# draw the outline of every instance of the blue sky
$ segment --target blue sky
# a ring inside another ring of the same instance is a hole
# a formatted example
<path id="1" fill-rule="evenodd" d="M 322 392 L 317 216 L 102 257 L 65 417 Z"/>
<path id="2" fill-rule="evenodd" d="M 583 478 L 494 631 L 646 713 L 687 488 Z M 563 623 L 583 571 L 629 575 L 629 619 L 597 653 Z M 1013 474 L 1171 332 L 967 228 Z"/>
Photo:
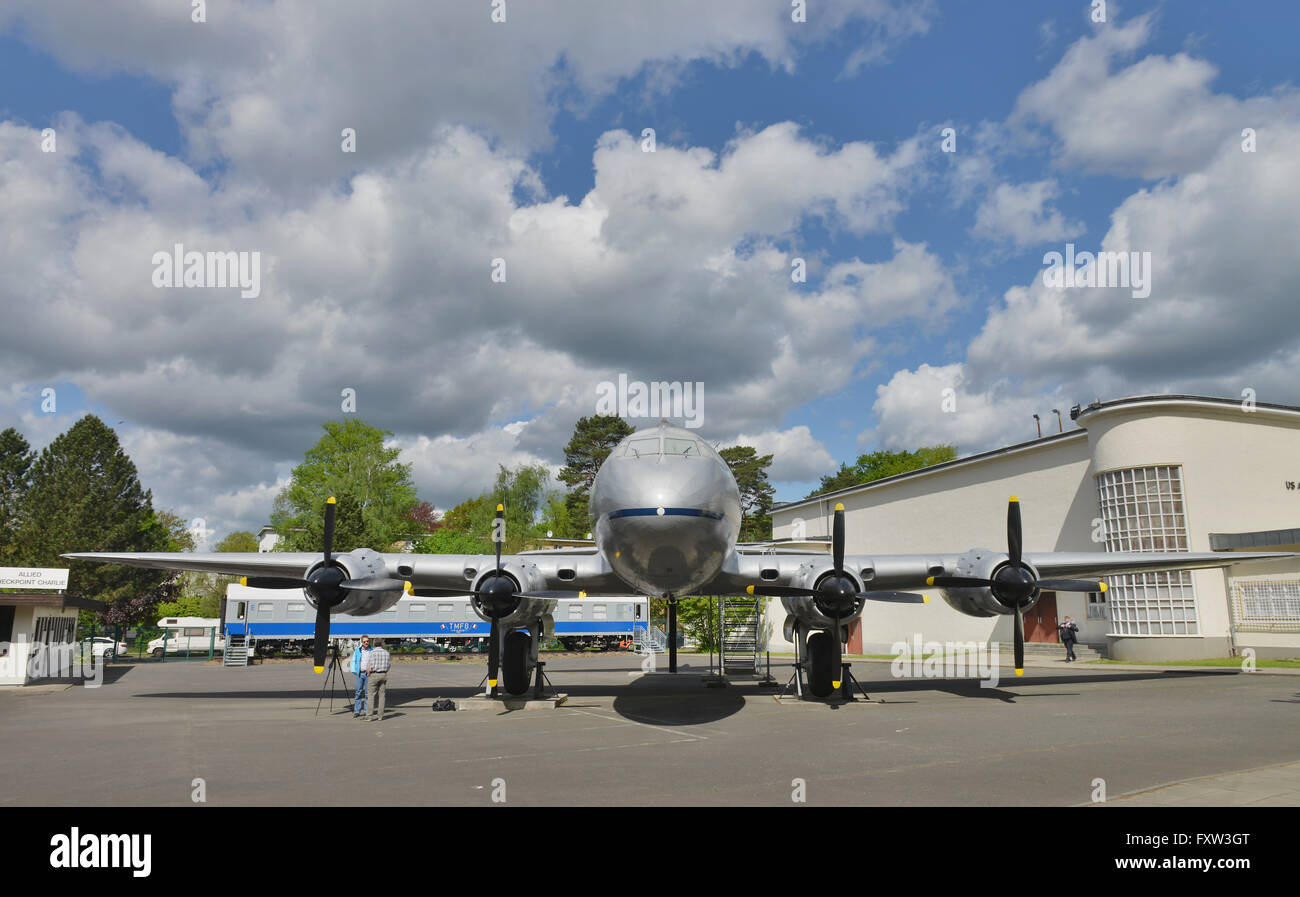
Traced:
<path id="1" fill-rule="evenodd" d="M 42 283 L 48 301 L 22 307 L 30 332 L 76 332 L 87 344 L 13 349 L 4 415 L 40 445 L 88 407 L 117 422 L 163 503 L 232 526 L 253 524 L 270 512 L 268 498 L 335 408 L 339 385 L 362 384 L 363 418 L 392 430 L 414 464 L 423 495 L 442 506 L 482 487 L 498 463 L 556 462 L 573 420 L 590 409 L 593 383 L 614 376 L 705 381 L 711 411 L 703 433 L 722 443 L 744 436 L 777 456 L 778 499 L 800 498 L 822 473 L 866 450 L 948 441 L 966 453 L 1031 437 L 1033 411 L 1147 391 L 1196 390 L 1232 395 L 1258 383 L 1261 401 L 1297 401 L 1283 372 L 1295 347 L 1274 333 L 1234 333 L 1239 350 L 1210 377 L 1194 359 L 1216 343 L 1232 303 L 1257 300 L 1214 284 L 1258 263 L 1248 250 L 1159 251 L 1224 244 L 1209 231 L 1182 234 L 1178 205 L 1231 204 L 1249 188 L 1229 186 L 1241 126 L 1279 135 L 1260 152 L 1278 152 L 1293 125 L 1300 4 L 1109 3 L 1107 24 L 1090 22 L 1088 2 L 824 4 L 803 27 L 786 22 L 782 5 L 723 5 L 656 18 L 643 6 L 511 5 L 512 22 L 495 30 L 462 4 L 421 44 L 429 22 L 400 3 L 392 16 L 333 20 L 293 1 L 212 8 L 212 22 L 197 25 L 126 5 L 61 19 L 57 4 L 18 3 L 0 16 L 0 153 L 20 164 L 0 192 L 30 176 L 40 199 L 23 213 L 50 224 L 51 256 L 27 246 L 8 263 Z M 206 238 L 246 242 L 278 260 L 262 309 L 173 306 L 136 318 L 155 295 L 116 270 L 152 247 Z M 1147 308 L 1059 302 L 1033 287 L 1045 253 L 1070 241 L 1092 250 L 1126 236 L 1135 250 L 1152 244 L 1168 269 Z M 527 277 L 493 315 L 479 314 L 499 298 L 468 278 L 481 267 L 474 246 L 518 260 Z M 1079 350 L 1129 326 L 1179 334 L 1181 345 L 1156 346 L 1147 358 Z M 781 284 L 757 264 L 767 250 L 817 259 L 805 284 Z M 631 144 L 597 151 L 611 131 L 638 135 L 655 127 L 662 169 L 647 169 Z M 863 264 L 879 278 L 837 328 L 835 313 L 857 284 L 828 275 Z M 72 148 L 55 161 L 22 155 L 40 130 L 54 125 Z M 689 339 L 653 342 L 655 306 L 663 301 Z M 781 159 L 809 150 L 808 184 L 782 184 Z M 642 220 L 637 209 L 677 190 L 684 210 Z M 338 157 L 337 129 L 359 122 L 363 153 Z M 756 210 L 754 230 L 718 206 L 721 191 Z M 940 417 L 933 387 L 952 383 L 962 415 Z M 60 388 L 59 421 L 39 414 L 40 388 Z M 481 345 L 509 346 L 512 365 L 493 358 L 468 359 Z M 1190 196 L 1198 177 L 1224 186 L 1221 199 Z M 165 453 L 183 451 L 201 473 L 174 472 Z M 942 127 L 957 129 L 957 153 L 938 153 Z M 793 376 L 778 362 L 782 349 L 808 361 Z M 888 173 L 872 171 L 859 147 L 890 163 Z M 657 220 L 681 246 L 656 248 Z M 1287 283 L 1285 270 L 1260 273 L 1260 284 Z M 592 320 L 593 308 L 609 305 L 614 323 Z M 37 269 L 52 256 L 65 279 Z M 801 295 L 812 318 L 789 312 Z M 519 236 L 525 220 L 547 236 Z M 602 252 L 587 253 L 588 225 Z M 597 358 L 627 358 L 624 371 Z"/>

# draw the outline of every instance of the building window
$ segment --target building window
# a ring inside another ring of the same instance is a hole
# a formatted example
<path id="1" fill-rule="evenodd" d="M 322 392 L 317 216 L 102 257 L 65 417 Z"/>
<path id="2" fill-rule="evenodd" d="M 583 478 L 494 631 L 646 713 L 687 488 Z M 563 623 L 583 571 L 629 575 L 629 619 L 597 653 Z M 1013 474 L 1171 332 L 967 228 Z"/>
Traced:
<path id="1" fill-rule="evenodd" d="M 1087 619 L 1106 620 L 1108 616 L 1105 593 L 1097 592 L 1087 594 Z"/>
<path id="2" fill-rule="evenodd" d="M 1300 632 L 1300 580 L 1245 580 L 1232 582 L 1232 607 L 1234 628 L 1240 632 Z"/>
<path id="3" fill-rule="evenodd" d="M 1169 465 L 1111 471 L 1097 476 L 1098 494 L 1107 552 L 1169 552 L 1189 550 L 1180 466 Z M 1195 592 L 1190 570 L 1154 573 L 1128 574 L 1107 577 L 1111 635 L 1200 635 Z M 1088 617 L 1093 618 L 1091 597 Z"/>

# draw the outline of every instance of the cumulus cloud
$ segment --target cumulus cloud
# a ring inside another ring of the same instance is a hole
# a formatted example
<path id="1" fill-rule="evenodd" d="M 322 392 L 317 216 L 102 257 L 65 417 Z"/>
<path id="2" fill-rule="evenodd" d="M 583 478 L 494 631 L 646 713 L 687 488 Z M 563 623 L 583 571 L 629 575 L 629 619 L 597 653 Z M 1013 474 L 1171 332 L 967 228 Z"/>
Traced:
<path id="1" fill-rule="evenodd" d="M 1147 57 L 1120 71 L 1111 71 L 1111 59 L 1137 50 L 1147 35 L 1147 19 L 1077 41 L 1051 76 L 1023 93 L 1016 113 L 1046 116 L 1068 93 L 1055 90 L 1068 81 L 1089 93 L 1051 125 L 1059 130 L 1062 158 L 1114 170 L 1136 170 L 1167 177 L 1128 196 L 1115 209 L 1099 247 L 1078 248 L 1151 255 L 1150 296 L 1137 300 L 1128 288 L 1056 288 L 1045 284 L 1038 267 L 993 305 L 962 362 L 900 371 L 879 388 L 874 408 L 878 425 L 862 437 L 900 448 L 943 438 L 970 452 L 1018 440 L 1007 433 L 1027 432 L 1031 414 L 1103 397 L 1176 392 L 1236 397 L 1250 387 L 1262 401 L 1300 402 L 1292 367 L 1300 356 L 1300 307 L 1294 302 L 1300 267 L 1291 236 L 1300 229 L 1300 208 L 1285 185 L 1300 183 L 1300 110 L 1295 89 L 1279 89 L 1266 98 L 1238 99 L 1208 92 L 1209 67 L 1189 58 Z M 1135 116 L 1127 128 L 1101 127 L 1089 103 L 1131 97 L 1125 116 Z M 1239 125 L 1252 120 L 1260 124 L 1256 151 L 1244 153 Z M 939 389 L 955 389 L 957 413 L 941 413 Z M 1157 113 L 1146 106 L 1153 97 L 1169 107 Z M 1174 116 L 1185 130 L 1165 128 Z"/>
<path id="2" fill-rule="evenodd" d="M 768 430 L 751 435 L 741 433 L 732 440 L 725 441 L 724 445 L 748 445 L 754 447 L 758 455 L 773 455 L 772 464 L 768 472 L 769 478 L 773 483 L 802 482 L 813 480 L 836 469 L 836 463 L 821 441 L 815 438 L 807 426 L 801 425 L 784 430 Z"/>
<path id="3" fill-rule="evenodd" d="M 1022 184 L 998 184 L 977 209 L 973 232 L 977 236 L 996 241 L 1007 240 L 1018 248 L 1049 241 L 1058 241 L 1078 235 L 1084 231 L 1083 223 L 1067 221 L 1060 211 L 1050 206 L 1050 201 L 1060 197 L 1060 188 L 1055 179 Z"/>

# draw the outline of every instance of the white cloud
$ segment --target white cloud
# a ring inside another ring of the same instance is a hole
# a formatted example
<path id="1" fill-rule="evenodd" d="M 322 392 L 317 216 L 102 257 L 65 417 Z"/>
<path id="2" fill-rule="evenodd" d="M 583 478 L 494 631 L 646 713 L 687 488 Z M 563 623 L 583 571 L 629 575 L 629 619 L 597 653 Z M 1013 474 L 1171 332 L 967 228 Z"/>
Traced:
<path id="1" fill-rule="evenodd" d="M 977 210 L 972 232 L 977 236 L 997 241 L 1008 240 L 1018 248 L 1045 242 L 1062 240 L 1081 234 L 1085 229 L 1082 222 L 1068 222 L 1060 211 L 1050 207 L 1049 203 L 1060 196 L 1059 186 L 1054 179 L 1022 184 L 999 184 L 983 201 Z"/>
<path id="2" fill-rule="evenodd" d="M 772 483 L 803 482 L 813 480 L 836 469 L 836 463 L 821 441 L 815 438 L 807 426 L 800 425 L 784 430 L 768 430 L 751 435 L 742 433 L 731 440 L 725 440 L 719 445 L 748 445 L 754 447 L 758 455 L 773 455 L 772 464 L 768 471 L 769 479 Z"/>

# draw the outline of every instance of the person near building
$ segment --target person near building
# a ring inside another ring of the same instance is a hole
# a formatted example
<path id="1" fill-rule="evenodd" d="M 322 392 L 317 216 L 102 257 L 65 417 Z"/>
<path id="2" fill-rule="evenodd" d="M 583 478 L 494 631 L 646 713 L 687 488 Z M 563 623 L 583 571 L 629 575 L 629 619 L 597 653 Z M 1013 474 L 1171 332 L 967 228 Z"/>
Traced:
<path id="1" fill-rule="evenodd" d="M 365 669 L 365 662 L 371 650 L 368 635 L 362 635 L 358 648 L 352 653 L 351 664 L 351 670 L 356 680 L 356 685 L 354 699 L 354 719 L 363 717 L 366 713 L 367 701 L 367 683 L 368 679 Z"/>
<path id="2" fill-rule="evenodd" d="M 385 713 L 386 687 L 391 658 L 389 652 L 383 648 L 383 639 L 376 639 L 374 645 L 363 664 L 368 676 L 369 714 L 367 718 L 371 720 L 382 720 Z"/>
<path id="3" fill-rule="evenodd" d="M 1074 622 L 1070 616 L 1066 616 L 1063 623 L 1059 626 L 1061 639 L 1066 648 L 1066 662 L 1072 662 L 1077 659 L 1074 650 L 1074 646 L 1077 642 L 1079 629 L 1078 625 Z"/>

